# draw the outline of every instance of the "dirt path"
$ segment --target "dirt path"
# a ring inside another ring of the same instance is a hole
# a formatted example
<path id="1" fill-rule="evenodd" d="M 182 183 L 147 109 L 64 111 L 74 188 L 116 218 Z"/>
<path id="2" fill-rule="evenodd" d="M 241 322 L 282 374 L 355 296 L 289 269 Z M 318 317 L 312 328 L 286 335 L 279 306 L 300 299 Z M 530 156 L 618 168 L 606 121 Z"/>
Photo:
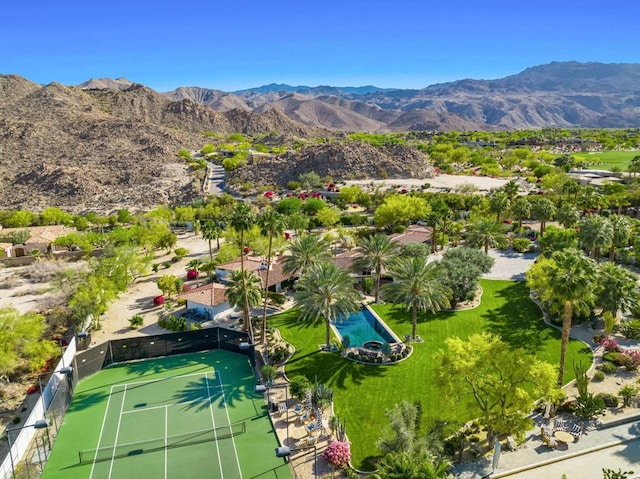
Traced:
<path id="1" fill-rule="evenodd" d="M 163 307 L 157 307 L 153 305 L 153 298 L 161 294 L 156 284 L 157 280 L 164 275 L 173 275 L 185 278 L 187 270 L 186 266 L 192 259 L 201 258 L 208 261 L 208 242 L 202 239 L 202 235 L 189 234 L 178 236 L 177 247 L 185 247 L 189 252 L 186 257 L 167 268 L 161 266 L 157 273 L 152 273 L 138 280 L 124 293 L 110 305 L 101 324 L 102 329 L 92 335 L 92 345 L 109 340 L 140 335 L 150 335 L 168 332 L 156 324 Z M 129 319 L 136 314 L 143 316 L 144 320 L 143 326 L 137 330 L 130 329 Z M 170 261 L 174 254 L 162 251 L 157 253 L 153 263 L 160 263 Z"/>

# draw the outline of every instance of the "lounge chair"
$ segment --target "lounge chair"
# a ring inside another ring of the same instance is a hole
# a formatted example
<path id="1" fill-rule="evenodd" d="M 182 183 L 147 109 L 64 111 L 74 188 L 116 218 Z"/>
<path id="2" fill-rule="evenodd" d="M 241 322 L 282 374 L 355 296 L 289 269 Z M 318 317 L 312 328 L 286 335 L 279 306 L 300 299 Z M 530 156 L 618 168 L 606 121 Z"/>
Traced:
<path id="1" fill-rule="evenodd" d="M 575 424 L 570 432 L 576 442 L 580 439 L 581 436 L 583 431 L 581 426 Z"/>
<path id="2" fill-rule="evenodd" d="M 278 411 L 281 413 L 286 413 L 287 409 L 287 404 L 282 402 L 278 404 Z"/>

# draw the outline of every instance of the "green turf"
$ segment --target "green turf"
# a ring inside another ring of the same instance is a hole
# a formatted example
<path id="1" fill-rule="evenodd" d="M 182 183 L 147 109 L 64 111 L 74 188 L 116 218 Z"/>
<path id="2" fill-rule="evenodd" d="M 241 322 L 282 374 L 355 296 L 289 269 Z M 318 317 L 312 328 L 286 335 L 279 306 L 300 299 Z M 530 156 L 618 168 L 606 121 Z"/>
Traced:
<path id="1" fill-rule="evenodd" d="M 576 160 L 591 163 L 585 168 L 589 169 L 602 170 L 611 170 L 611 168 L 615 167 L 619 168 L 623 172 L 627 171 L 629 163 L 633 157 L 640 155 L 640 151 L 636 150 L 631 151 L 605 151 L 589 153 L 577 153 L 572 155 Z"/>
<path id="2" fill-rule="evenodd" d="M 295 346 L 296 352 L 285 368 L 289 378 L 302 374 L 327 385 L 335 391 L 334 405 L 336 414 L 345 419 L 352 450 L 354 466 L 367 468 L 376 454 L 375 443 L 387 422 L 384 411 L 402 400 L 421 401 L 425 420 L 437 419 L 458 425 L 472 419 L 465 413 L 465 404 L 443 403 L 436 388 L 432 384 L 434 363 L 432 354 L 442 346 L 445 339 L 454 336 L 464 338 L 481 331 L 490 331 L 498 334 L 511 345 L 524 348 L 553 364 L 558 364 L 560 349 L 560 332 L 544 324 L 540 310 L 529 298 L 529 289 L 521 282 L 481 280 L 484 292 L 481 305 L 471 310 L 420 315 L 417 329 L 424 342 L 415 344 L 414 354 L 408 360 L 394 366 L 378 366 L 357 364 L 335 354 L 319 352 L 318 345 L 324 342 L 324 328 L 320 325 L 311 325 L 299 322 L 295 311 L 289 311 L 272 318 L 271 324 L 279 328 L 284 338 Z M 400 337 L 411 332 L 410 314 L 401 308 L 389 304 L 373 308 Z M 591 352 L 583 343 L 571 341 L 568 348 L 566 364 L 571 365 L 575 359 L 591 363 Z M 573 372 L 569 367 L 565 375 L 566 382 L 572 379 Z"/>
<path id="3" fill-rule="evenodd" d="M 217 350 L 208 352 L 182 355 L 115 365 L 81 381 L 77 387 L 42 477 L 46 479 L 92 479 L 133 477 L 137 479 L 156 478 L 237 478 L 242 477 L 291 478 L 291 472 L 283 460 L 275 457 L 274 450 L 278 444 L 262 397 L 254 394 L 255 379 L 246 356 Z M 247 431 L 231 438 L 218 436 L 223 430 L 217 429 L 215 440 L 165 449 L 161 440 L 156 451 L 152 445 L 126 447 L 130 443 L 207 430 L 244 422 Z M 101 447 L 117 445 L 117 455 L 131 451 L 130 455 L 112 460 L 110 450 L 98 453 L 107 460 L 80 465 L 78 451 Z"/>

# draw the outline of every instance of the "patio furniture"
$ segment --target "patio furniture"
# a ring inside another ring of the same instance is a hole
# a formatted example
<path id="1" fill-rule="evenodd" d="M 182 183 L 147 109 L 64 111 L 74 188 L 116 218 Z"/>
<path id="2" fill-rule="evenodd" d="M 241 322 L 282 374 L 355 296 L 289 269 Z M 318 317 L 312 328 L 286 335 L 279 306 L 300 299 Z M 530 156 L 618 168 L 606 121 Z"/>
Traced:
<path id="1" fill-rule="evenodd" d="M 563 431 L 555 431 L 554 434 L 554 438 L 561 442 L 567 443 L 575 441 L 574 440 L 574 436 L 571 434 L 567 432 Z"/>
<path id="2" fill-rule="evenodd" d="M 576 424 L 575 424 L 570 432 L 576 442 L 580 439 L 581 436 L 583 431 L 582 427 Z"/>

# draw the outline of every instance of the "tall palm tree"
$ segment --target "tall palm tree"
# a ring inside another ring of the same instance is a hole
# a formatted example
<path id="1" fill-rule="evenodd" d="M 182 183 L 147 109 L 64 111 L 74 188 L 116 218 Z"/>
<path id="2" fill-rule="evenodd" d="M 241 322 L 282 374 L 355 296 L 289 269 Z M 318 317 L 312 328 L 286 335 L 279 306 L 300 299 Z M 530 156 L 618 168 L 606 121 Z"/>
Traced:
<path id="1" fill-rule="evenodd" d="M 294 305 L 301 310 L 301 320 L 314 322 L 323 319 L 326 327 L 325 341 L 327 350 L 331 347 L 330 327 L 331 323 L 360 309 L 360 294 L 353 288 L 353 281 L 347 270 L 343 269 L 328 261 L 322 261 L 313 263 L 306 267 L 296 284 L 297 290 L 294 294 Z"/>
<path id="2" fill-rule="evenodd" d="M 251 229 L 255 222 L 255 216 L 251 208 L 247 204 L 238 202 L 232 210 L 229 222 L 230 226 L 239 233 L 240 237 L 241 263 L 241 272 L 245 272 L 244 263 L 244 250 L 245 246 L 244 241 L 244 237 L 246 232 Z M 250 338 L 253 340 L 250 318 L 250 306 L 247 295 L 245 295 L 245 301 L 243 305 L 243 314 L 244 318 L 243 327 L 244 331 L 249 331 Z M 246 281 L 247 277 L 243 274 L 241 277 L 242 281 Z"/>
<path id="3" fill-rule="evenodd" d="M 596 215 L 590 215 L 579 224 L 579 240 L 581 245 L 590 256 L 599 261 L 601 249 L 609 247 L 613 240 L 613 228 L 607 217 Z"/>
<path id="4" fill-rule="evenodd" d="M 418 311 L 429 311 L 434 313 L 445 307 L 450 307 L 450 299 L 453 292 L 441 280 L 439 263 L 429 262 L 423 257 L 401 257 L 390 266 L 388 271 L 394 281 L 383 288 L 384 297 L 391 302 L 404 304 L 412 313 L 412 339 L 416 341 L 417 315 Z"/>
<path id="5" fill-rule="evenodd" d="M 622 215 L 613 215 L 608 218 L 613 230 L 612 239 L 610 246 L 609 261 L 613 262 L 615 259 L 615 248 L 625 246 L 629 240 L 631 233 L 631 226 L 627 217 Z"/>
<path id="6" fill-rule="evenodd" d="M 467 236 L 466 241 L 471 246 L 482 246 L 487 254 L 489 247 L 506 247 L 508 244 L 508 239 L 504 231 L 505 227 L 497 221 L 490 218 L 481 217 L 470 224 L 467 228 Z"/>
<path id="7" fill-rule="evenodd" d="M 263 313 L 261 327 L 261 341 L 265 342 L 266 334 L 266 320 L 268 297 L 269 274 L 272 262 L 272 249 L 274 236 L 280 235 L 284 232 L 286 224 L 284 216 L 274 210 L 270 209 L 263 213 L 256 219 L 261 231 L 261 234 L 269 238 L 267 258 L 267 266 L 263 296 Z"/>
<path id="8" fill-rule="evenodd" d="M 531 214 L 531 204 L 526 196 L 520 196 L 513 201 L 511 205 L 511 211 L 512 213 L 518 221 L 518 228 L 522 228 L 522 221 L 529 218 Z"/>
<path id="9" fill-rule="evenodd" d="M 212 241 L 217 239 L 217 248 L 220 248 L 219 240 L 222 233 L 222 228 L 220 223 L 209 219 L 206 219 L 202 225 L 202 233 L 203 239 L 207 240 L 209 249 L 210 261 L 213 262 L 212 247 Z"/>
<path id="10" fill-rule="evenodd" d="M 566 351 L 570 333 L 571 323 L 574 312 L 581 312 L 586 313 L 591 310 L 595 297 L 594 293 L 597 274 L 595 262 L 574 248 L 555 251 L 550 258 L 541 260 L 534 264 L 527 273 L 527 283 L 531 289 L 537 293 L 541 301 L 547 304 L 551 312 L 562 315 L 562 334 L 558 384 L 562 385 L 564 375 Z"/>
<path id="11" fill-rule="evenodd" d="M 228 281 L 226 287 L 226 296 L 229 303 L 232 307 L 249 305 L 251 307 L 256 307 L 260 305 L 262 298 L 262 279 L 252 271 L 246 271 L 236 270 L 229 273 Z"/>
<path id="12" fill-rule="evenodd" d="M 619 311 L 631 310 L 637 307 L 640 298 L 636 288 L 637 277 L 633 274 L 617 265 L 611 262 L 607 262 L 600 265 L 598 269 L 596 296 L 596 305 L 601 307 L 603 313 L 609 311 L 616 317 Z"/>
<path id="13" fill-rule="evenodd" d="M 541 238 L 544 234 L 547 221 L 552 220 L 555 215 L 556 211 L 556 207 L 550 199 L 546 198 L 541 198 L 537 197 L 532 203 L 532 212 L 533 216 L 536 220 L 540 221 L 540 236 Z"/>
<path id="14" fill-rule="evenodd" d="M 380 281 L 382 270 L 390 264 L 399 254 L 399 249 L 397 243 L 391 241 L 387 235 L 380 234 L 363 239 L 358 246 L 361 256 L 355 259 L 353 268 L 361 271 L 364 268 L 368 268 L 375 274 L 375 302 L 379 302 Z"/>
<path id="15" fill-rule="evenodd" d="M 288 249 L 289 253 L 285 258 L 284 269 L 285 274 L 298 275 L 303 273 L 306 267 L 315 262 L 331 259 L 330 245 L 329 241 L 317 235 L 310 235 L 299 236 L 295 237 L 291 242 Z"/>

